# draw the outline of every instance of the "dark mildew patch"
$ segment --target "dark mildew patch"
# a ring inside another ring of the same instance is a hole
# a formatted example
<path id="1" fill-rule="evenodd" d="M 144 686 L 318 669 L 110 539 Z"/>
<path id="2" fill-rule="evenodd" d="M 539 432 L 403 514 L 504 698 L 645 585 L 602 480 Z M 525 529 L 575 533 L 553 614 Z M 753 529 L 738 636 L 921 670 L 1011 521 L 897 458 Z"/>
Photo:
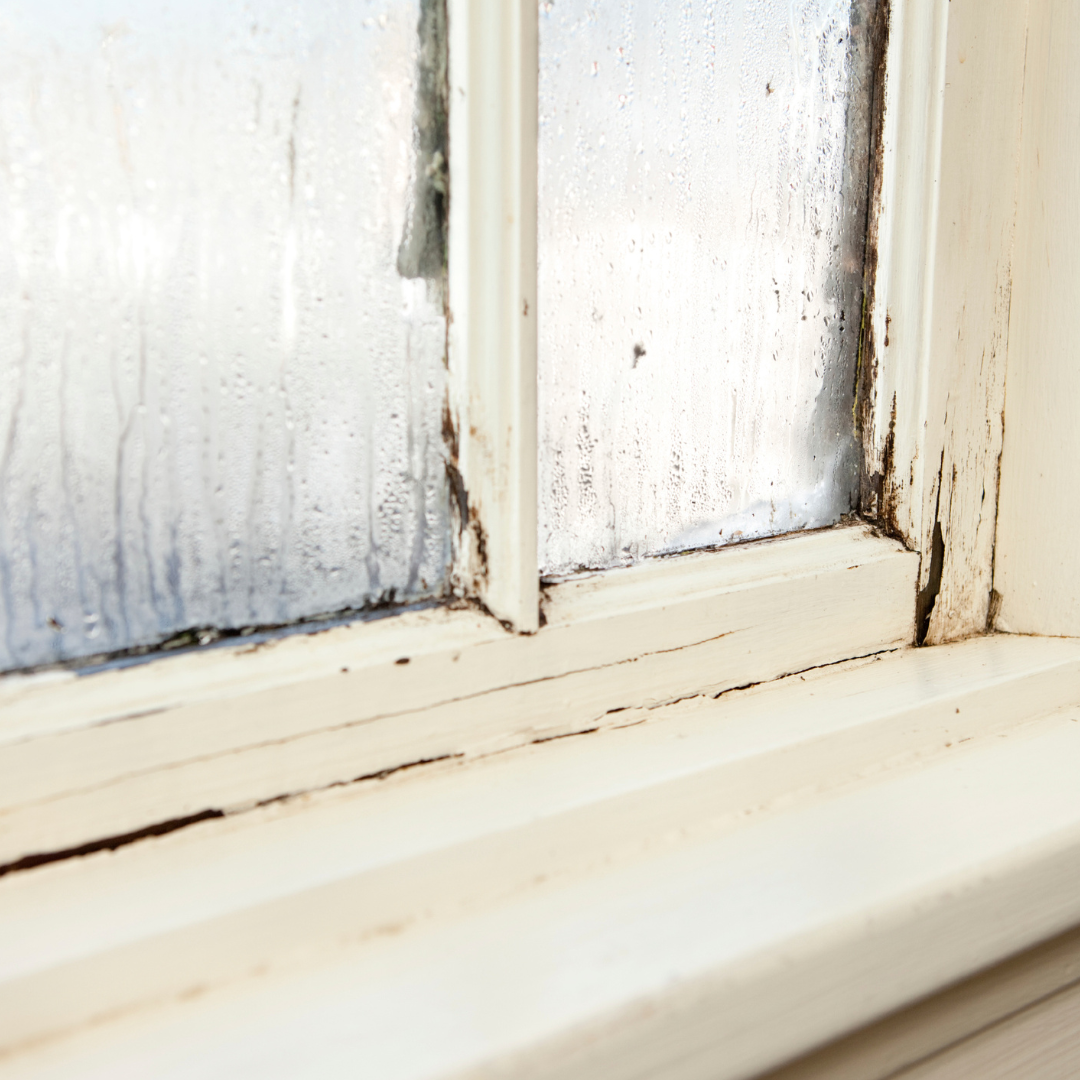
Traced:
<path id="1" fill-rule="evenodd" d="M 917 594 L 916 615 L 916 645 L 920 646 L 924 644 L 929 632 L 931 618 L 940 590 L 944 564 L 945 548 L 942 528 L 940 522 L 941 489 L 944 460 L 944 449 L 943 447 L 937 480 L 937 493 L 935 507 L 935 520 L 931 544 L 931 559 L 926 586 Z"/>
<path id="2" fill-rule="evenodd" d="M 931 561 L 927 584 L 918 594 L 916 618 L 916 644 L 920 646 L 924 644 L 929 631 L 931 617 L 940 589 L 943 569 L 945 549 L 940 521 L 935 521 L 932 540 Z"/>

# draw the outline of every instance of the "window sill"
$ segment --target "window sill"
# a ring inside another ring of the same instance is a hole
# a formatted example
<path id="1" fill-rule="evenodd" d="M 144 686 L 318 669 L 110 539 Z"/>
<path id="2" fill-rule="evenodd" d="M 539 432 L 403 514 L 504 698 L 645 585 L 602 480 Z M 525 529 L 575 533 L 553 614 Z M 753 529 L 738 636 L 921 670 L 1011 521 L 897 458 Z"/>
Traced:
<path id="1" fill-rule="evenodd" d="M 0 883 L 0 1045 L 8 1046 L 7 1077 L 327 1077 L 363 1073 L 381 1076 L 746 1077 L 758 1073 L 1080 922 L 1080 799 L 1080 641 L 996 636 L 836 665 L 743 691 L 700 697 L 629 716 L 625 726 L 526 747 L 472 763 L 459 760 L 197 826 L 174 835 L 16 875 Z"/>
<path id="2" fill-rule="evenodd" d="M 240 644 L 151 661 L 139 666 L 79 676 L 57 672 L 0 681 L 0 868 L 201 815 L 239 813 L 263 802 L 383 775 L 412 765 L 448 758 L 466 760 L 625 720 L 623 713 L 904 645 L 910 638 L 917 555 L 856 525 L 660 561 L 552 585 L 545 602 L 547 625 L 534 635 L 510 635 L 492 618 L 474 610 L 430 610 L 252 645 Z"/>

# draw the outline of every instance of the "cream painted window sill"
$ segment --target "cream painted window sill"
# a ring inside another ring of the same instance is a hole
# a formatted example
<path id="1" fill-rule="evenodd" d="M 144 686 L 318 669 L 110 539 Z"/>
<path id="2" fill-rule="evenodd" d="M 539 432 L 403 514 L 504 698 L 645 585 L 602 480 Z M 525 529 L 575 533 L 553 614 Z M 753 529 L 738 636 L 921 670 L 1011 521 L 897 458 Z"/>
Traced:
<path id="1" fill-rule="evenodd" d="M 453 1077 L 750 1077 L 1080 922 L 1080 641 L 998 635 L 931 649 L 896 649 L 752 687 L 629 712 L 618 724 L 473 760 L 461 758 L 194 826 L 172 835 L 18 874 L 0 882 L 0 1019 L 5 1077 Z"/>

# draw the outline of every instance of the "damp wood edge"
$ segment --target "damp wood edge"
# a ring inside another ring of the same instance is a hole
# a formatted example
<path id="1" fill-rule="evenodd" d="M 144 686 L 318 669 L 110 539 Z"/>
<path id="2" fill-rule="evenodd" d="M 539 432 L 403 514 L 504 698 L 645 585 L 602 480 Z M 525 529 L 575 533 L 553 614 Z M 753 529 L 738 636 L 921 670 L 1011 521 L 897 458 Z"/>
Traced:
<path id="1" fill-rule="evenodd" d="M 874 93 L 883 110 L 872 137 L 872 173 L 868 233 L 866 306 L 857 411 L 864 452 L 860 510 L 865 517 L 921 555 L 920 570 L 914 589 L 915 637 L 920 643 L 937 644 L 992 630 L 995 607 L 993 575 L 1004 405 L 1028 9 L 1027 2 L 956 0 L 917 5 L 895 0 L 886 11 L 885 64 Z"/>

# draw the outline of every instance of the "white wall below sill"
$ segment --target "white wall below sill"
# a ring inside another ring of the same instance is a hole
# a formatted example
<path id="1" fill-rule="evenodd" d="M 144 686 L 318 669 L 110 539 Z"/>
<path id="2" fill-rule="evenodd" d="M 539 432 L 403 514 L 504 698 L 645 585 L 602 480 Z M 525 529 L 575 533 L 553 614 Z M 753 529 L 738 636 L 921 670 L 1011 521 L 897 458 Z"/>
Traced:
<path id="1" fill-rule="evenodd" d="M 741 1078 L 760 1072 L 1080 922 L 1080 641 L 998 636 L 834 666 L 718 698 L 699 698 L 626 718 L 628 727 L 544 744 L 462 766 L 450 765 L 205 825 L 119 850 L 11 876 L 0 884 L 0 1064 L 7 1079 L 380 1077 Z"/>

